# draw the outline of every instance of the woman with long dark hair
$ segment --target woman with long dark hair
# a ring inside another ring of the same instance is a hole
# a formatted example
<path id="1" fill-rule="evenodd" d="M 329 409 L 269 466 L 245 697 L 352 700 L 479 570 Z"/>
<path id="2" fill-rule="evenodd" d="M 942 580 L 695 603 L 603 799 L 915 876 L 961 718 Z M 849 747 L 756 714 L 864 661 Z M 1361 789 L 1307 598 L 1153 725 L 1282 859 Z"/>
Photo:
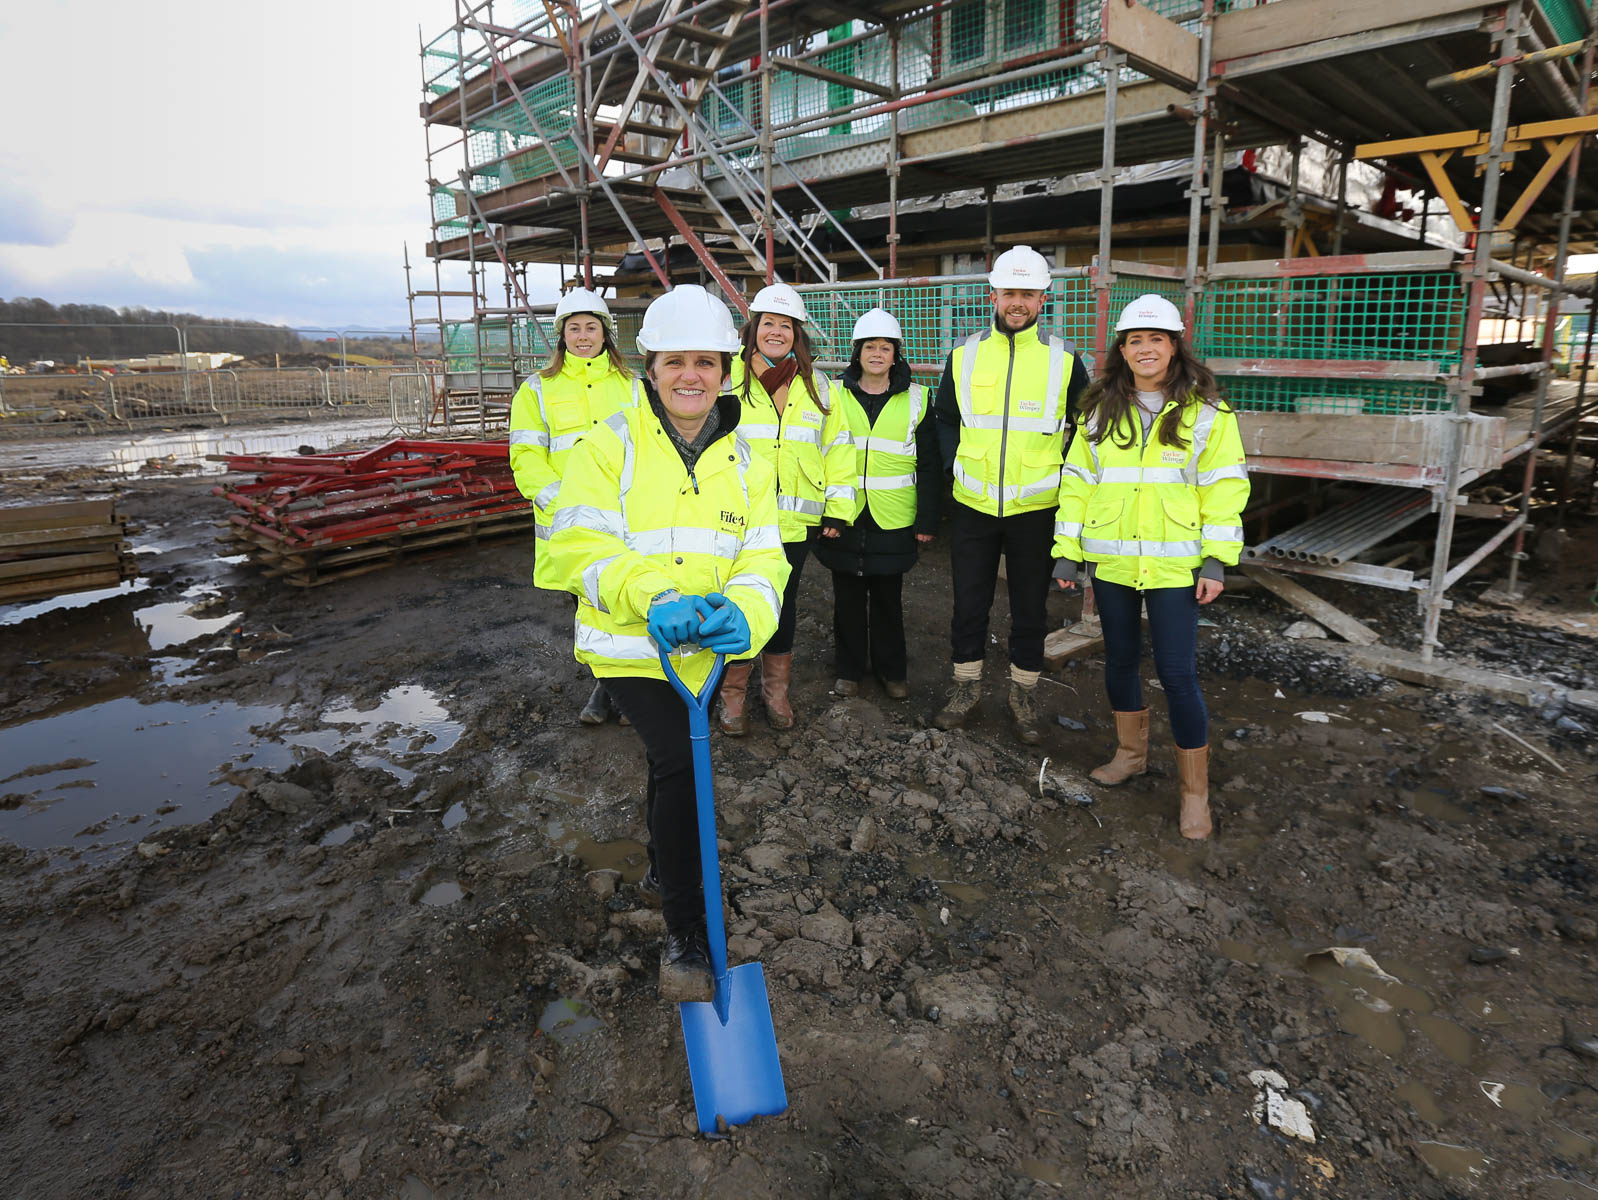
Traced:
<path id="1" fill-rule="evenodd" d="M 888 698 L 903 699 L 909 696 L 902 596 L 903 577 L 917 562 L 919 545 L 934 540 L 942 478 L 937 432 L 926 387 L 913 382 L 903 351 L 904 334 L 896 317 L 881 308 L 873 308 L 860 317 L 852 330 L 852 359 L 833 389 L 833 406 L 842 408 L 853 437 L 857 472 L 857 516 L 837 537 L 816 542 L 816 558 L 833 573 L 836 694 L 852 697 L 868 673 L 874 675 Z"/>
<path id="2" fill-rule="evenodd" d="M 799 292 L 784 283 L 761 288 L 750 304 L 749 318 L 740 334 L 741 350 L 733 362 L 730 386 L 741 402 L 741 431 L 752 447 L 776 472 L 779 526 L 790 569 L 778 627 L 760 657 L 763 697 L 771 727 L 789 729 L 796 722 L 789 698 L 800 574 L 815 536 L 834 537 L 854 517 L 856 493 L 852 438 L 840 407 L 831 404 L 829 382 L 813 366 L 813 348 L 803 323 L 809 318 Z M 721 684 L 720 729 L 729 736 L 743 736 L 749 730 L 745 706 L 752 662 L 729 664 Z"/>
<path id="3" fill-rule="evenodd" d="M 1082 423 L 1071 445 L 1062 478 L 1054 551 L 1059 587 L 1074 588 L 1084 572 L 1092 583 L 1104 634 L 1106 688 L 1115 720 L 1118 746 L 1114 757 L 1089 775 L 1107 787 L 1146 772 L 1150 716 L 1142 698 L 1139 666 L 1142 609 L 1147 609 L 1156 670 L 1168 703 L 1180 783 L 1180 832 L 1191 840 L 1209 837 L 1207 713 L 1196 675 L 1197 607 L 1211 602 L 1224 589 L 1224 567 L 1236 564 L 1243 545 L 1241 514 L 1250 490 L 1236 415 L 1223 399 L 1214 376 L 1186 347 L 1182 314 L 1165 298 L 1150 293 L 1131 302 L 1121 313 L 1102 373 L 1082 397 Z"/>

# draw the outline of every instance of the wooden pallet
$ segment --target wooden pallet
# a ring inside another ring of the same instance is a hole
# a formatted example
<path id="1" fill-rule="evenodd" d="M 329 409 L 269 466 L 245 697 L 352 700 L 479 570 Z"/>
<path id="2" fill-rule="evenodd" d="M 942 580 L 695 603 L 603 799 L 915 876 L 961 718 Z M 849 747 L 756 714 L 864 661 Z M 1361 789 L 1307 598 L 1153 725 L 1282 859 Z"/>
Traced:
<path id="1" fill-rule="evenodd" d="M 126 539 L 129 531 L 125 514 L 116 512 L 111 499 L 23 506 L 0 509 L 0 602 L 36 599 L 114 586 L 138 575 L 138 566 Z"/>
<path id="2" fill-rule="evenodd" d="M 268 578 L 278 578 L 295 587 L 317 587 L 466 544 L 494 538 L 532 533 L 533 515 L 530 507 L 433 524 L 425 527 L 372 536 L 329 547 L 307 547 L 272 538 L 247 526 L 243 517 L 231 517 L 224 536 L 250 556 Z"/>

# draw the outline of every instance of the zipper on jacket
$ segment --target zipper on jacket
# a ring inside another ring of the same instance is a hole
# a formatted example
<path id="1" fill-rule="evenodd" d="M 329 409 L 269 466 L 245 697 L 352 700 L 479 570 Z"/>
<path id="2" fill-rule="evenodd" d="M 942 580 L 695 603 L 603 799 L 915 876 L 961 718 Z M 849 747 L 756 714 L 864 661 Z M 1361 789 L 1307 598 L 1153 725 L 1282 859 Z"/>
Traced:
<path id="1" fill-rule="evenodd" d="M 997 515 L 1001 520 L 1004 515 L 1004 494 L 1005 463 L 1007 446 L 1009 404 L 1015 354 L 1014 334 L 1007 333 L 1009 352 L 1001 425 L 1001 437 L 997 506 Z"/>

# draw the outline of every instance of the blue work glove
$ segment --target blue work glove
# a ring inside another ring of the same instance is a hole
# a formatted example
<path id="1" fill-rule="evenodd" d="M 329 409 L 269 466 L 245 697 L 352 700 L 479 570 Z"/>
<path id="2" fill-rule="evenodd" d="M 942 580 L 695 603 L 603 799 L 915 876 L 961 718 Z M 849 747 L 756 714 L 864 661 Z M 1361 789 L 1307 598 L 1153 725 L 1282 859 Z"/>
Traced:
<path id="1" fill-rule="evenodd" d="M 712 609 L 703 596 L 683 595 L 673 599 L 660 600 L 652 604 L 647 615 L 648 634 L 661 646 L 669 650 L 675 650 L 684 643 L 697 640 L 702 620 L 711 614 Z"/>
<path id="2" fill-rule="evenodd" d="M 702 623 L 699 632 L 699 643 L 702 647 L 723 655 L 735 655 L 747 652 L 751 647 L 751 632 L 747 619 L 738 606 L 722 593 L 712 592 L 704 598 L 715 611 Z"/>

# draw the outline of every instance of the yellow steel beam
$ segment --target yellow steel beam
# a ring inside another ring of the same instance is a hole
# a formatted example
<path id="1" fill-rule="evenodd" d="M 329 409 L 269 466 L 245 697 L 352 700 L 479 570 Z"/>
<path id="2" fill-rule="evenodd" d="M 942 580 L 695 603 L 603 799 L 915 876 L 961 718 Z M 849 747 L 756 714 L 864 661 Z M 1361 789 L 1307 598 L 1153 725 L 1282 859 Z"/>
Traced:
<path id="1" fill-rule="evenodd" d="M 1581 134 L 1573 134 L 1557 140 L 1548 139 L 1543 142 L 1549 155 L 1546 161 L 1528 184 L 1520 197 L 1499 223 L 1500 228 L 1509 229 L 1515 228 L 1580 142 Z"/>
<path id="2" fill-rule="evenodd" d="M 1443 168 L 1448 159 L 1452 156 L 1453 151 L 1424 151 L 1419 156 L 1439 195 L 1443 200 L 1456 224 L 1464 232 L 1474 232 L 1476 228 L 1474 220 L 1464 205 L 1452 183 Z"/>
<path id="3" fill-rule="evenodd" d="M 1420 152 L 1457 150 L 1474 144 L 1483 137 L 1478 131 L 1458 131 L 1412 138 L 1356 145 L 1353 157 L 1359 159 L 1390 157 Z"/>

